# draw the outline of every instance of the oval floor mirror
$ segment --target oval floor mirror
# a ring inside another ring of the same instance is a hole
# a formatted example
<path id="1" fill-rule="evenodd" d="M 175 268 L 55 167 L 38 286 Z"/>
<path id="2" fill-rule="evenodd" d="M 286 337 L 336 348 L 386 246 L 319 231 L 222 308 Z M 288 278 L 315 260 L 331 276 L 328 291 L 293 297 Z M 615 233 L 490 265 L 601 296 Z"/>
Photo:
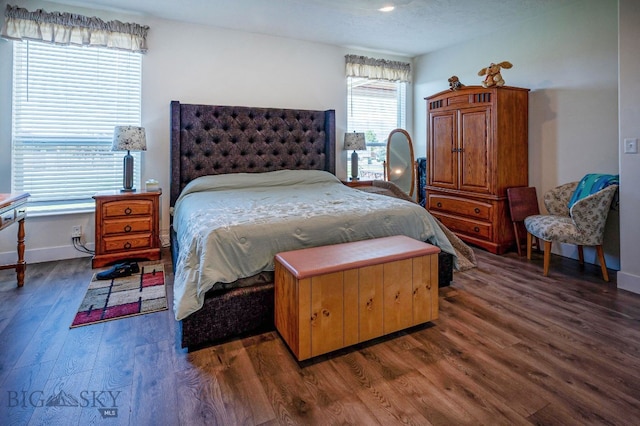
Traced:
<path id="1" fill-rule="evenodd" d="M 387 142 L 386 168 L 385 173 L 387 180 L 394 183 L 411 197 L 413 197 L 415 177 L 414 155 L 411 137 L 406 130 L 400 129 L 394 129 L 389 135 Z"/>

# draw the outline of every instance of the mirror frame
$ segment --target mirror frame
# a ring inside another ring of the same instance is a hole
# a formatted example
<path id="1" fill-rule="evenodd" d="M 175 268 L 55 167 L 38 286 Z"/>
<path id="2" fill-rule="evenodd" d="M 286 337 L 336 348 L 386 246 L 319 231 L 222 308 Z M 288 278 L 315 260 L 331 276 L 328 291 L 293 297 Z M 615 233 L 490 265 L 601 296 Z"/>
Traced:
<path id="1" fill-rule="evenodd" d="M 391 131 L 387 139 L 386 154 L 386 161 L 384 167 L 385 180 L 392 182 L 390 178 L 391 174 L 390 165 L 389 158 L 390 160 L 390 142 L 392 137 L 395 133 L 399 133 L 403 134 L 406 138 L 409 146 L 409 150 L 410 156 L 409 161 L 411 173 L 411 183 L 410 190 L 408 195 L 412 198 L 415 189 L 416 173 L 413 145 L 412 140 L 409 134 L 405 129 L 398 128 Z"/>

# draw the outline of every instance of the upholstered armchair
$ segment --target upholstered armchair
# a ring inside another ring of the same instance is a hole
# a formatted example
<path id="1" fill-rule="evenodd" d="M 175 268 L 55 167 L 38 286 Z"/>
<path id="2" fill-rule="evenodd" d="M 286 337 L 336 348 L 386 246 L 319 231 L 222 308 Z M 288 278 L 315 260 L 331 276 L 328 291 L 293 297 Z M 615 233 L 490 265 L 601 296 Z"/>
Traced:
<path id="1" fill-rule="evenodd" d="M 524 222 L 527 230 L 527 258 L 531 260 L 532 242 L 534 236 L 544 241 L 544 276 L 548 276 L 552 242 L 557 242 L 578 245 L 579 262 L 584 265 L 583 246 L 595 246 L 600 264 L 604 281 L 609 281 L 603 249 L 604 230 L 610 207 L 618 185 L 610 185 L 576 202 L 569 209 L 569 203 L 579 182 L 573 182 L 559 186 L 544 194 L 544 203 L 549 213 L 548 215 L 536 215 L 527 217 Z"/>

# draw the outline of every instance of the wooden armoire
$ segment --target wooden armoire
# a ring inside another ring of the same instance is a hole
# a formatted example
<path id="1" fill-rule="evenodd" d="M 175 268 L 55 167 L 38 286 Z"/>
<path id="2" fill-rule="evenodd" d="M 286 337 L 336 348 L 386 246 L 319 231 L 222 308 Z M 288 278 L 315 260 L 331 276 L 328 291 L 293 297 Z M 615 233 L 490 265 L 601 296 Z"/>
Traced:
<path id="1" fill-rule="evenodd" d="M 501 254 L 515 243 L 508 207 L 506 188 L 528 185 L 528 89 L 512 87 L 484 88 L 480 86 L 467 86 L 455 91 L 445 91 L 426 98 L 428 122 L 426 208 L 463 240 L 497 254 Z"/>

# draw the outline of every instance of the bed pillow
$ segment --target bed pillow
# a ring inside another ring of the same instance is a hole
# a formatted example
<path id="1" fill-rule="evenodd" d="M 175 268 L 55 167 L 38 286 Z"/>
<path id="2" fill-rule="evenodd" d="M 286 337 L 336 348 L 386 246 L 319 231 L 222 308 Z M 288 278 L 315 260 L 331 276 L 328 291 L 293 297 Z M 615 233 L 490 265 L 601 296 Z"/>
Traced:
<path id="1" fill-rule="evenodd" d="M 176 202 L 188 194 L 197 192 L 223 190 L 290 185 L 320 183 L 334 183 L 341 184 L 340 180 L 334 175 L 326 171 L 314 170 L 281 170 L 261 173 L 237 173 L 214 175 L 201 176 L 193 180 L 186 185 Z"/>

